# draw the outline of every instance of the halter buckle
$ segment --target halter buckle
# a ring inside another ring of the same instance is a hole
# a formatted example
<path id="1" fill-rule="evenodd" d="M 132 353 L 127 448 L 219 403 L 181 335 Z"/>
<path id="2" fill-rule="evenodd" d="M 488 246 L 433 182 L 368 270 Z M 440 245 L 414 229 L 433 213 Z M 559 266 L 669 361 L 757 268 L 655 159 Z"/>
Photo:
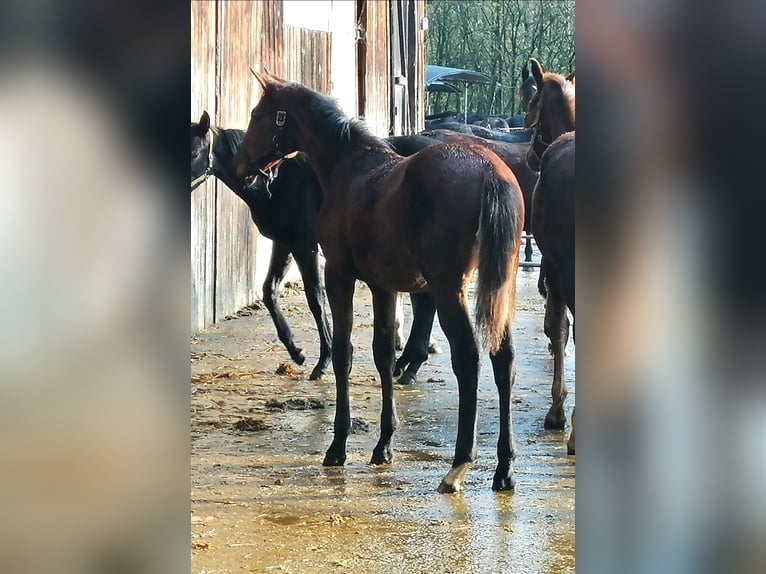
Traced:
<path id="1" fill-rule="evenodd" d="M 286 112 L 281 110 L 276 112 L 276 125 L 279 127 L 283 127 L 285 123 L 286 119 Z"/>

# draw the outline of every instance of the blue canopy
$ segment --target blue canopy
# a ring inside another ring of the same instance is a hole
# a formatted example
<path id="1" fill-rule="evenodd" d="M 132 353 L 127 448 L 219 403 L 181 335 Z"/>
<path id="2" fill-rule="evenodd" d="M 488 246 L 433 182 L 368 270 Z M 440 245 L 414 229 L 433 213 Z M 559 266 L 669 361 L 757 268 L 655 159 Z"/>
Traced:
<path id="1" fill-rule="evenodd" d="M 435 82 L 454 81 L 460 81 L 468 83 L 483 83 L 487 84 L 491 83 L 491 78 L 487 75 L 482 73 L 469 70 L 456 68 L 432 65 L 426 65 L 426 85 L 428 86 Z"/>

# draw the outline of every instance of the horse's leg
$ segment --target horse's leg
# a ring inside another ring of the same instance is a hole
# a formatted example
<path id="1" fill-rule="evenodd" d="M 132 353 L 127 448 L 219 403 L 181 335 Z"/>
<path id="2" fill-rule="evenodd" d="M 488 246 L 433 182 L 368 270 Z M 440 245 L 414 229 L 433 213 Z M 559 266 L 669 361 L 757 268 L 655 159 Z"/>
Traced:
<path id="1" fill-rule="evenodd" d="M 404 343 L 404 318 L 403 297 L 403 293 L 396 293 L 396 301 L 394 331 L 394 341 L 396 350 L 402 350 Z"/>
<path id="2" fill-rule="evenodd" d="M 431 334 L 433 324 L 433 320 L 436 312 L 435 301 L 432 295 L 428 294 L 411 294 L 411 300 L 413 308 L 413 315 L 416 316 L 419 311 L 417 307 L 424 305 L 427 307 L 421 312 L 424 314 L 422 319 L 425 323 L 427 317 L 429 317 L 428 334 L 428 354 L 439 354 L 443 351 Z M 413 375 L 416 373 L 420 366 L 419 364 L 413 371 Z"/>
<path id="3" fill-rule="evenodd" d="M 538 291 L 543 298 L 547 298 L 547 292 L 545 280 L 545 270 L 544 259 L 541 254 L 540 269 L 539 273 L 537 287 L 538 285 Z"/>
<path id="4" fill-rule="evenodd" d="M 292 360 L 301 366 L 305 361 L 305 355 L 302 350 L 296 346 L 290 329 L 282 313 L 278 303 L 279 286 L 287 271 L 292 259 L 289 247 L 280 241 L 273 241 L 270 263 L 263 286 L 263 297 L 264 303 L 271 316 L 277 331 L 278 337 L 288 351 Z"/>
<path id="5" fill-rule="evenodd" d="M 319 275 L 319 268 L 318 253 L 315 246 L 302 250 L 294 250 L 294 257 L 303 278 L 305 295 L 310 309 L 316 323 L 320 341 L 320 354 L 319 359 L 310 376 L 310 380 L 320 379 L 325 374 L 331 358 L 331 340 L 330 329 L 325 307 L 325 298 Z"/>
<path id="6" fill-rule="evenodd" d="M 332 360 L 336 384 L 336 409 L 334 423 L 334 438 L 325 455 L 323 466 L 340 466 L 344 464 L 346 456 L 346 444 L 351 425 L 348 384 L 352 361 L 353 348 L 350 340 L 353 323 L 353 298 L 355 286 L 355 279 L 353 275 L 332 267 L 328 260 L 325 270 L 325 285 L 333 319 L 332 352 Z"/>
<path id="7" fill-rule="evenodd" d="M 372 454 L 370 464 L 379 464 L 390 463 L 392 459 L 391 440 L 398 423 L 393 392 L 393 374 L 395 354 L 394 343 L 394 319 L 397 293 L 377 288 L 371 288 L 373 303 L 374 322 L 373 351 L 374 361 L 381 379 L 382 397 L 382 406 L 380 424 L 381 432 L 379 440 Z"/>
<path id="8" fill-rule="evenodd" d="M 533 249 L 532 242 L 532 237 L 531 233 L 527 233 L 525 247 L 525 262 L 532 262 Z"/>
<path id="9" fill-rule="evenodd" d="M 567 443 L 567 454 L 571 455 L 575 455 L 575 409 L 573 406 L 573 410 L 571 418 L 572 428 L 570 436 Z"/>
<path id="10" fill-rule="evenodd" d="M 450 294 L 436 294 L 436 301 L 440 324 L 449 342 L 452 366 L 458 382 L 459 398 L 458 431 L 452 467 L 442 481 L 437 490 L 441 493 L 450 493 L 462 490 L 464 476 L 468 468 L 475 458 L 476 446 L 477 396 L 479 361 L 478 346 L 471 322 L 465 292 L 454 292 Z"/>
<path id="11" fill-rule="evenodd" d="M 567 395 L 566 385 L 563 379 L 565 345 L 568 338 L 569 323 L 557 268 L 547 264 L 546 268 L 548 293 L 544 323 L 544 330 L 551 342 L 554 358 L 554 371 L 552 387 L 552 404 L 545 418 L 544 427 L 548 429 L 561 429 L 565 428 L 566 418 L 564 412 L 564 401 Z"/>
<path id="12" fill-rule="evenodd" d="M 413 384 L 416 380 L 416 375 L 423 362 L 427 361 L 430 350 L 428 343 L 432 329 L 436 308 L 433 296 L 429 293 L 414 293 L 410 295 L 413 308 L 413 321 L 409 337 L 402 354 L 396 362 L 394 374 L 399 375 L 404 370 L 398 381 L 399 384 Z"/>
<path id="13" fill-rule="evenodd" d="M 495 383 L 498 391 L 500 419 L 500 429 L 497 447 L 498 463 L 494 477 L 492 489 L 496 491 L 514 490 L 515 482 L 512 463 L 515 458 L 513 439 L 511 403 L 511 393 L 515 377 L 514 357 L 515 353 L 511 332 L 510 324 L 506 329 L 505 335 L 497 352 L 490 355 L 492 364 Z"/>

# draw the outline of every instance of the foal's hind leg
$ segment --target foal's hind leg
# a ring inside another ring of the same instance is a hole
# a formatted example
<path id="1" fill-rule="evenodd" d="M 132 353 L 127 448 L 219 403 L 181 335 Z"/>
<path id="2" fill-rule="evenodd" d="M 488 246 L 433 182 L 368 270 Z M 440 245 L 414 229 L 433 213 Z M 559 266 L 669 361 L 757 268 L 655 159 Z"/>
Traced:
<path id="1" fill-rule="evenodd" d="M 350 340 L 353 323 L 353 298 L 355 286 L 354 276 L 332 267 L 328 261 L 325 271 L 325 283 L 333 320 L 332 359 L 336 385 L 336 409 L 334 423 L 334 438 L 326 453 L 323 463 L 324 466 L 342 466 L 346 458 L 346 444 L 351 425 L 348 384 L 351 367 L 353 349 Z"/>
<path id="2" fill-rule="evenodd" d="M 514 363 L 515 351 L 513 345 L 510 324 L 506 329 L 504 338 L 497 352 L 490 355 L 492 364 L 495 383 L 498 391 L 500 420 L 500 428 L 497 449 L 498 463 L 494 477 L 492 489 L 496 491 L 514 490 L 515 482 L 512 463 L 515 458 L 515 450 L 513 440 L 511 401 L 511 393 L 515 377 L 515 368 Z"/>
<path id="3" fill-rule="evenodd" d="M 532 262 L 533 251 L 532 240 L 532 236 L 529 232 L 526 237 L 525 246 L 525 262 Z"/>
<path id="4" fill-rule="evenodd" d="M 404 318 L 403 295 L 401 292 L 396 294 L 395 312 L 394 335 L 395 350 L 402 350 L 405 341 L 404 332 Z"/>
<path id="5" fill-rule="evenodd" d="M 479 361 L 478 346 L 471 322 L 464 291 L 451 294 L 439 294 L 436 298 L 440 324 L 449 342 L 452 366 L 458 382 L 459 396 L 458 427 L 454 458 L 451 469 L 443 479 L 437 490 L 441 493 L 450 493 L 462 490 L 464 477 L 469 466 L 475 460 L 476 448 L 477 399 Z"/>
<path id="6" fill-rule="evenodd" d="M 430 337 L 436 310 L 435 302 L 431 293 L 412 293 L 411 298 L 413 309 L 413 321 L 409 337 L 402 354 L 396 362 L 394 373 L 395 377 L 401 374 L 398 384 L 411 384 L 415 382 L 417 373 L 423 362 L 427 361 L 430 350 L 428 341 Z"/>
<path id="7" fill-rule="evenodd" d="M 567 443 L 567 454 L 571 455 L 575 455 L 575 408 L 573 408 L 571 419 L 572 427 L 571 433 Z"/>
<path id="8" fill-rule="evenodd" d="M 324 293 L 319 276 L 319 264 L 316 246 L 311 249 L 299 250 L 294 250 L 294 257 L 303 278 L 305 295 L 310 309 L 316 323 L 320 341 L 320 354 L 319 359 L 310 376 L 310 380 L 320 379 L 325 374 L 331 358 L 331 338 L 329 324 L 325 308 L 325 300 Z"/>
<path id="9" fill-rule="evenodd" d="M 546 271 L 547 275 L 548 294 L 544 324 L 544 330 L 551 342 L 554 358 L 554 371 L 552 387 L 552 404 L 545 418 L 544 427 L 548 429 L 561 429 L 565 427 L 566 419 L 564 411 L 564 401 L 568 393 L 563 377 L 564 363 L 564 353 L 569 331 L 569 323 L 557 268 L 547 265 Z"/>
<path id="10" fill-rule="evenodd" d="M 381 378 L 382 398 L 382 407 L 380 423 L 381 429 L 381 436 L 372 454 L 371 464 L 377 464 L 390 463 L 392 459 L 391 440 L 398 423 L 393 392 L 394 346 L 394 317 L 397 293 L 371 287 L 373 301 L 374 321 L 373 352 L 375 364 Z"/>
<path id="11" fill-rule="evenodd" d="M 278 294 L 279 286 L 292 260 L 289 247 L 280 241 L 273 241 L 270 263 L 263 286 L 263 297 L 264 303 L 271 316 L 277 331 L 277 335 L 288 351 L 293 361 L 301 366 L 305 361 L 305 355 L 302 350 L 296 346 L 290 329 L 282 313 L 278 303 Z"/>

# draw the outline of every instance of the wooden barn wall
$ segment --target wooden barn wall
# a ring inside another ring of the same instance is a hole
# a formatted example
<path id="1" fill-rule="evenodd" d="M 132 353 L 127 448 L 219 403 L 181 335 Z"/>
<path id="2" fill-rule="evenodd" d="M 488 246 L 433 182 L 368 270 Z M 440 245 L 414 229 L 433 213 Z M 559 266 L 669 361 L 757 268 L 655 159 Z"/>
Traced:
<path id="1" fill-rule="evenodd" d="M 219 59 L 218 74 L 217 121 L 222 127 L 245 129 L 255 95 L 253 79 L 249 69 L 252 58 L 260 54 L 260 25 L 262 21 L 260 3 L 242 2 L 219 2 L 217 6 L 218 14 L 218 51 Z M 257 297 L 255 282 L 256 260 L 256 229 L 252 221 L 248 207 L 222 183 L 217 188 L 216 213 L 216 225 L 217 229 L 216 256 L 215 319 L 219 319 L 253 302 Z"/>
<path id="2" fill-rule="evenodd" d="M 214 321 L 214 293 L 215 217 L 215 199 L 217 180 L 210 178 L 191 194 L 191 221 L 190 230 L 191 252 L 191 327 L 193 331 L 200 330 Z M 191 90 L 192 118 L 195 122 L 206 109 L 210 115 L 215 122 L 215 100 L 216 62 L 214 49 L 216 34 L 216 3 L 212 1 L 206 2 L 193 2 L 191 6 Z"/>
<path id="3" fill-rule="evenodd" d="M 301 83 L 311 88 L 326 94 L 330 94 L 331 56 L 331 34 L 325 31 L 311 30 L 285 25 L 284 30 L 284 35 L 286 51 L 285 55 L 285 79 Z"/>
<path id="4" fill-rule="evenodd" d="M 392 127 L 390 123 L 390 103 L 389 28 L 389 3 L 371 0 L 361 0 L 364 13 L 357 25 L 363 30 L 363 46 L 364 62 L 359 66 L 360 76 L 358 80 L 363 86 L 360 96 L 359 112 L 376 135 L 385 137 L 392 133 Z"/>
<path id="5" fill-rule="evenodd" d="M 226 0 L 204 0 L 191 3 L 192 120 L 196 121 L 204 109 L 209 112 L 213 124 L 227 128 L 246 129 L 251 110 L 261 95 L 259 86 L 250 73 L 250 67 L 260 71 L 266 69 L 277 75 L 336 96 L 348 115 L 363 114 L 374 133 L 383 137 L 394 131 L 391 119 L 393 86 L 390 61 L 391 21 L 392 8 L 404 14 L 395 2 L 373 0 L 298 2 L 285 6 L 282 1 L 231 2 Z M 272 243 L 258 233 L 245 204 L 220 182 L 212 178 L 192 193 L 191 235 L 192 331 L 198 331 L 260 298 L 262 284 L 268 265 Z M 399 130 L 412 131 L 413 120 L 422 130 L 422 97 L 417 95 L 422 81 L 423 33 L 419 26 L 425 0 L 400 0 L 408 15 L 414 10 L 417 16 L 418 44 L 415 48 L 416 66 L 413 74 L 411 57 L 413 46 L 407 44 L 406 72 L 409 94 L 406 109 L 410 122 Z M 407 16 L 402 22 L 411 39 L 412 19 Z M 363 38 L 355 40 L 356 28 L 363 30 Z"/>

